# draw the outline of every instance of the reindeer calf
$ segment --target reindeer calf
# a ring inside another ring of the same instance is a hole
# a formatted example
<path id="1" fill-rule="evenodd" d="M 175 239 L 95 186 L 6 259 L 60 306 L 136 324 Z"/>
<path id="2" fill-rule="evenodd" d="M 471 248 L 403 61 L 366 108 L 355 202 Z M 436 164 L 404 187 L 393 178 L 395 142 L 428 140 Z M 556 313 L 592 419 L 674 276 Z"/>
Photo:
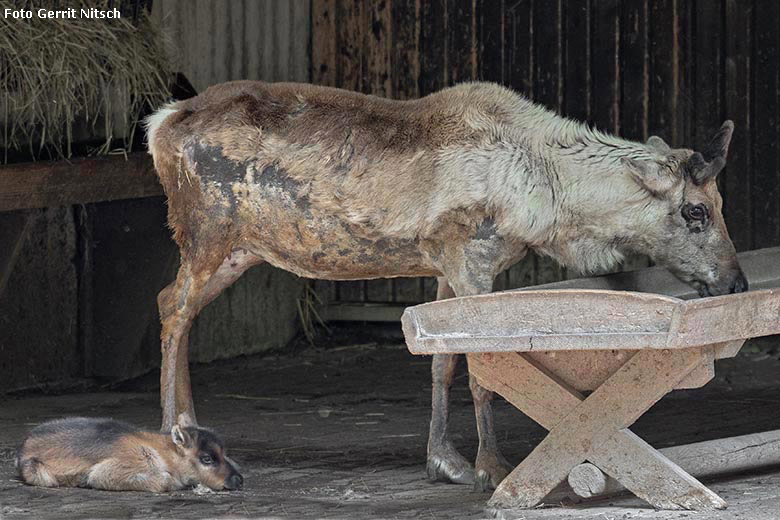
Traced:
<path id="1" fill-rule="evenodd" d="M 110 419 L 73 417 L 46 422 L 33 429 L 20 447 L 16 462 L 22 480 L 27 484 L 48 487 L 71 486 L 120 491 L 124 490 L 162 492 L 177 490 L 202 484 L 214 490 L 233 490 L 242 488 L 243 480 L 234 462 L 227 457 L 222 441 L 212 432 L 194 425 L 183 413 L 168 434 L 140 430 L 129 424 Z"/>

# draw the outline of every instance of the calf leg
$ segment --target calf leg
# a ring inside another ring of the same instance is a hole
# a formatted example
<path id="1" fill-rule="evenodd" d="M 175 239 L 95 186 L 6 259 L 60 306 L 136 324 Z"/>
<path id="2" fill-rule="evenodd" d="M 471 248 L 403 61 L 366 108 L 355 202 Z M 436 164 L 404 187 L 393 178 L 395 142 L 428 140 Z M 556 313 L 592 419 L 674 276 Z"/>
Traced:
<path id="1" fill-rule="evenodd" d="M 432 414 L 429 433 L 427 463 L 427 472 L 430 479 L 436 481 L 441 480 L 467 484 L 474 482 L 474 473 L 470 463 L 456 450 L 449 439 L 448 428 L 449 394 L 458 359 L 457 355 L 438 354 L 433 356 L 432 369 Z M 438 281 L 437 300 L 454 297 L 454 293 L 444 277 L 439 277 Z"/>

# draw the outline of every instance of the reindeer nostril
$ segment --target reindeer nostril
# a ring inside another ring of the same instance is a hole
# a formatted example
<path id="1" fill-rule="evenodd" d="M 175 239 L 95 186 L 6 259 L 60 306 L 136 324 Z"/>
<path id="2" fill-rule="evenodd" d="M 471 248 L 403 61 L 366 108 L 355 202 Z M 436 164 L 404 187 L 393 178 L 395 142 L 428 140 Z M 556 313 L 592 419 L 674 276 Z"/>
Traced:
<path id="1" fill-rule="evenodd" d="M 740 271 L 733 284 L 731 290 L 732 293 L 737 293 L 746 292 L 749 287 L 748 282 L 743 272 Z"/>
<path id="2" fill-rule="evenodd" d="M 233 490 L 240 490 L 243 485 L 243 478 L 240 474 L 236 473 L 228 477 L 226 488 Z"/>

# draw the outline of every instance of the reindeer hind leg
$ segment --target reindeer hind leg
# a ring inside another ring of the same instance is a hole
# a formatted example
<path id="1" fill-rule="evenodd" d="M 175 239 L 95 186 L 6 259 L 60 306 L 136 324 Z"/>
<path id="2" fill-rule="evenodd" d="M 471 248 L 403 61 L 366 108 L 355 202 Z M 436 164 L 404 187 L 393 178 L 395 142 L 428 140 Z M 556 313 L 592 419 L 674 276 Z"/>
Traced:
<path id="1" fill-rule="evenodd" d="M 159 308 L 163 327 L 162 331 L 161 402 L 163 412 L 162 431 L 169 431 L 180 413 L 188 413 L 194 422 L 196 422 L 191 390 L 188 350 L 188 335 L 193 320 L 203 308 L 243 274 L 248 267 L 261 263 L 262 259 L 244 250 L 234 250 L 223 259 L 211 257 L 208 262 L 194 262 L 183 259 L 176 281 L 161 291 L 158 297 Z"/>

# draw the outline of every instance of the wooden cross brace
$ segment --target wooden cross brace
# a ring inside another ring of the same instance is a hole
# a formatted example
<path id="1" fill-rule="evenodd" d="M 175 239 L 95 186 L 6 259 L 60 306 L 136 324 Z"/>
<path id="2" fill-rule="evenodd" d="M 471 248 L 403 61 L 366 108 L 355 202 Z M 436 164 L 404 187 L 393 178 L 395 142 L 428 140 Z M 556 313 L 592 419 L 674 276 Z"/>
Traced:
<path id="1" fill-rule="evenodd" d="M 481 385 L 499 394 L 549 431 L 545 439 L 499 485 L 489 502 L 491 508 L 532 508 L 566 478 L 571 469 L 587 460 L 617 480 L 639 497 L 660 509 L 714 510 L 726 508 L 726 502 L 626 428 L 701 364 L 713 362 L 714 349 L 709 346 L 691 348 L 638 351 L 586 398 L 558 378 L 526 354 L 511 352 L 475 353 L 468 354 L 469 369 Z"/>

